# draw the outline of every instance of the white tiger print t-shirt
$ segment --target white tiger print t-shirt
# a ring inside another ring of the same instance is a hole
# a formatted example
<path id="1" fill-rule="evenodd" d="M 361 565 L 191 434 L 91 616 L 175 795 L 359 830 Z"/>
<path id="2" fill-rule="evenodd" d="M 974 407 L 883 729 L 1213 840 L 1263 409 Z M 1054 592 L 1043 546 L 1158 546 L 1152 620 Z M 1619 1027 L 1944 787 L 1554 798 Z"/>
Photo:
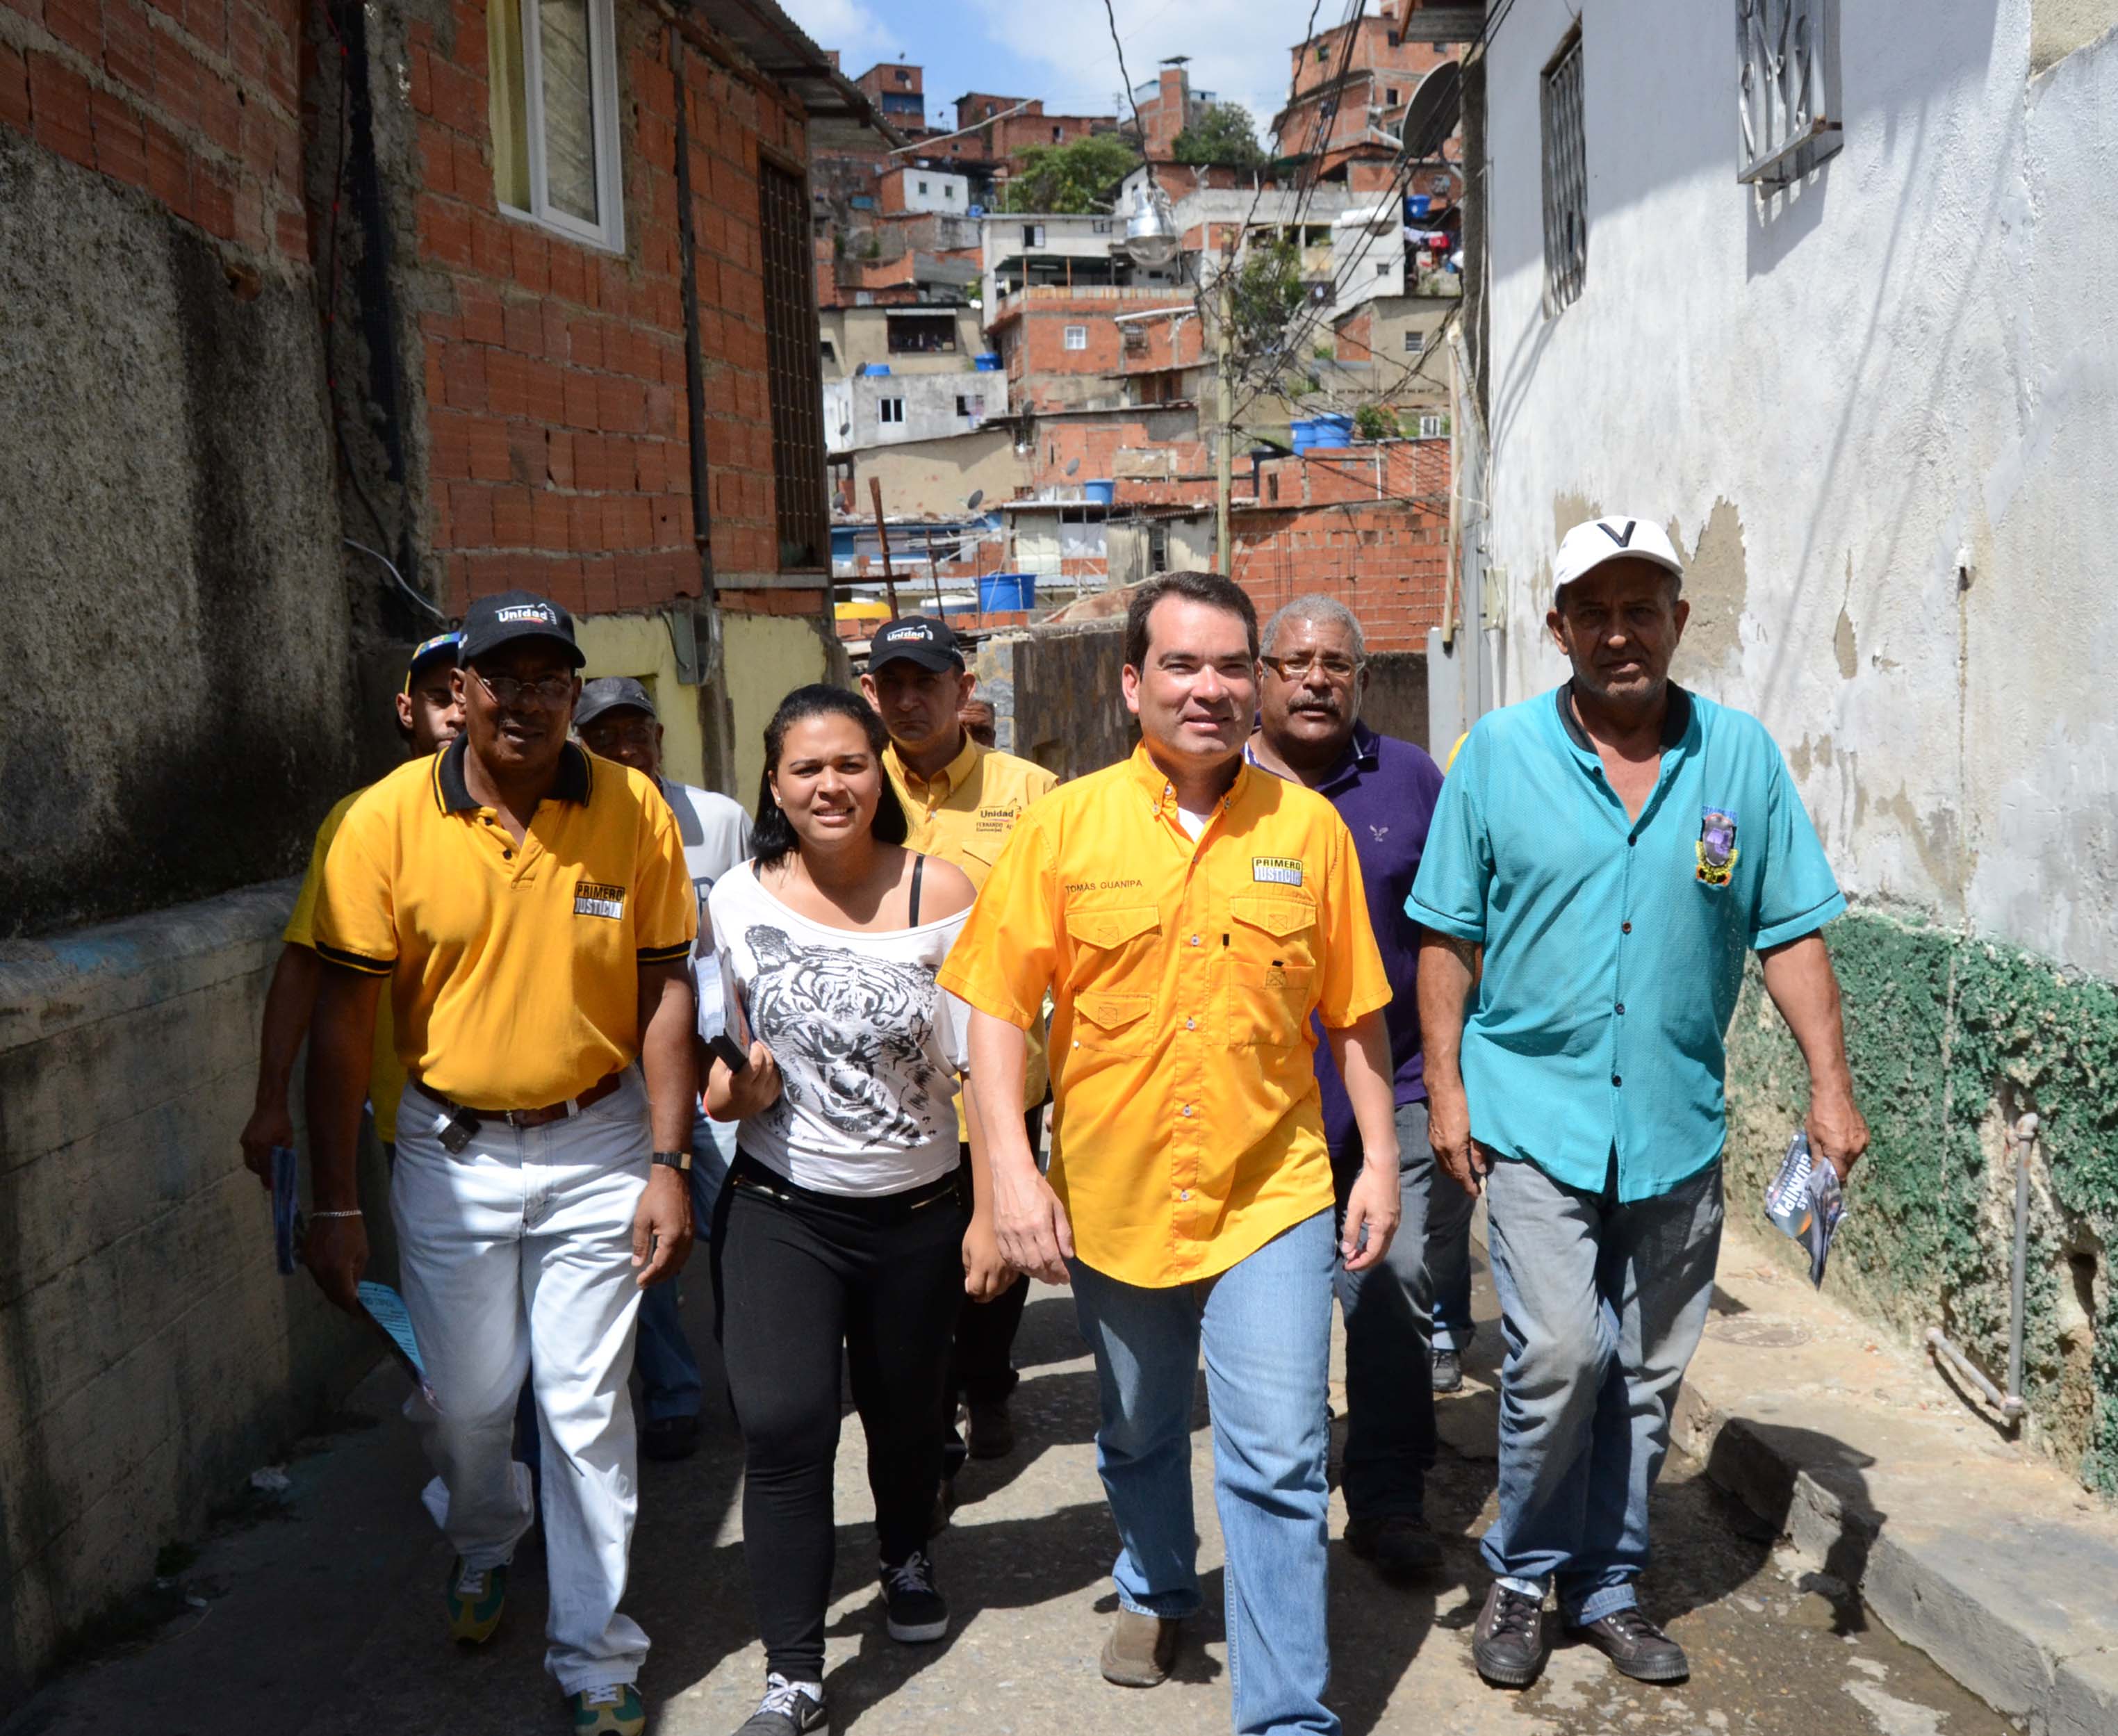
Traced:
<path id="1" fill-rule="evenodd" d="M 884 1196 L 918 1187 L 953 1172 L 960 1159 L 954 1101 L 964 1062 L 969 1009 L 934 980 L 969 912 L 895 931 L 855 932 L 823 925 L 793 910 L 761 885 L 751 862 L 721 877 L 708 896 L 708 912 L 723 981 L 751 1036 L 766 1044 L 782 1073 L 782 1093 L 765 1111 L 740 1123 L 739 1149 L 802 1187 L 840 1196 Z"/>

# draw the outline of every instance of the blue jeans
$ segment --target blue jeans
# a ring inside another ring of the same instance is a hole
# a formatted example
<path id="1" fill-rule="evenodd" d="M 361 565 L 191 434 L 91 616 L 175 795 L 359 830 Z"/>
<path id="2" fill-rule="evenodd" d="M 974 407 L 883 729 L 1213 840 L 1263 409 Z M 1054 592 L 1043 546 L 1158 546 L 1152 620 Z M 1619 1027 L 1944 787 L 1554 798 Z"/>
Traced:
<path id="1" fill-rule="evenodd" d="M 1489 1252 L 1506 1344 L 1501 1392 L 1497 1517 L 1484 1535 L 1482 1553 L 1497 1574 L 1541 1586 L 1556 1581 L 1563 1620 L 1582 1626 L 1637 1604 L 1635 1583 L 1649 1560 L 1649 1498 L 1667 1451 L 1674 1403 L 1708 1313 L 1723 1221 L 1723 1173 L 1718 1161 L 1661 1196 L 1625 1205 L 1616 1201 L 1614 1177 L 1600 1194 L 1565 1187 L 1528 1161 L 1497 1160 L 1487 1180 Z"/>
<path id="2" fill-rule="evenodd" d="M 1234 1726 L 1239 1736 L 1337 1736 L 1339 1721 L 1320 1701 L 1329 1674 L 1326 1613 L 1328 1351 L 1334 1247 L 1331 1212 L 1303 1220 L 1215 1278 L 1164 1289 L 1127 1285 L 1074 1261 L 1071 1268 L 1080 1328 L 1096 1354 L 1101 1410 L 1097 1460 L 1122 1546 L 1112 1574 L 1121 1605 L 1137 1613 L 1184 1618 L 1200 1608 L 1190 1465 L 1193 1381 L 1203 1345 L 1214 1442 L 1216 1502 L 1225 1544 L 1226 1628 Z"/>
<path id="3" fill-rule="evenodd" d="M 1397 1108 L 1401 1218 L 1396 1235 L 1381 1264 L 1357 1273 L 1335 1266 L 1335 1292 L 1345 1320 L 1348 1429 L 1342 1484 L 1351 1519 L 1364 1522 L 1393 1516 L 1423 1517 L 1423 1476 L 1435 1461 L 1436 1437 L 1430 1359 L 1431 1226 L 1437 1210 L 1452 1210 L 1450 1193 L 1468 1203 L 1471 1197 L 1445 1176 L 1439 1178 L 1427 1136 L 1427 1105 L 1422 1100 Z M 1332 1155 L 1339 1222 L 1363 1163 L 1363 1146 L 1357 1128 Z"/>
<path id="4" fill-rule="evenodd" d="M 703 1386 L 699 1368 L 680 1317 L 680 1280 L 669 1280 L 647 1290 L 641 1299 L 635 1360 L 646 1416 L 651 1422 L 673 1417 L 697 1417 L 701 1409 Z M 693 1257 L 705 1270 L 714 1211 L 734 1150 L 735 1123 L 717 1123 L 701 1115 L 695 1118 L 692 1138 L 693 1162 L 690 1178 L 696 1248 Z"/>

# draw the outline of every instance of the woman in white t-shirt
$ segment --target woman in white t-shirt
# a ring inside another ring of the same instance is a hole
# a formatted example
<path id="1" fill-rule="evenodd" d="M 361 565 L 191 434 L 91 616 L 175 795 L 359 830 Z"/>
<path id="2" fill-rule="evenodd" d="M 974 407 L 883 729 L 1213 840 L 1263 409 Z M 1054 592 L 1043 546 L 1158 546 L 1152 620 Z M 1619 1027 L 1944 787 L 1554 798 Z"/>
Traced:
<path id="1" fill-rule="evenodd" d="M 967 1225 L 955 1192 L 959 1154 L 954 1104 L 964 1062 L 965 1009 L 933 980 L 974 899 L 969 880 L 953 865 L 904 849 L 908 821 L 883 771 L 884 724 L 862 698 L 841 689 L 811 685 L 787 696 L 768 727 L 751 862 L 720 877 L 707 899 L 714 947 L 732 1003 L 730 1037 L 748 1042 L 748 1065 L 738 1074 L 716 1059 L 706 1088 L 709 1113 L 742 1123 L 713 1255 L 724 1363 L 746 1454 L 744 1548 L 769 1671 L 765 1699 L 738 1736 L 796 1736 L 823 1725 L 823 1635 L 834 1564 L 833 1479 L 839 1430 L 841 1349 L 867 1434 L 890 1635 L 906 1642 L 941 1639 L 949 1620 L 925 1547 L 941 1467 L 939 1414 L 960 1296 L 997 1294 L 1012 1280 L 984 1219 Z M 973 1108 L 973 1164 L 983 1162 L 982 1132 Z"/>

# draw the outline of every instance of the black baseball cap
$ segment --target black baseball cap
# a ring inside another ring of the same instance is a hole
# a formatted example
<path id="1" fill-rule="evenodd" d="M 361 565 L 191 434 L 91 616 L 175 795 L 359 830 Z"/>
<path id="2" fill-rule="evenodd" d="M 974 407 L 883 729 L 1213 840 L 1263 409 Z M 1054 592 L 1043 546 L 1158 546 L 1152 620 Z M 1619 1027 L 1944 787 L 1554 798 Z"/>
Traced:
<path id="1" fill-rule="evenodd" d="M 574 668 L 582 667 L 586 659 L 576 644 L 572 617 L 565 609 L 546 598 L 517 590 L 477 599 L 469 606 L 460 628 L 458 654 L 460 663 L 468 665 L 506 643 L 527 637 L 552 640 L 564 647 Z"/>
<path id="2" fill-rule="evenodd" d="M 869 666 L 872 672 L 901 658 L 930 671 L 961 670 L 965 665 L 957 635 L 945 622 L 921 614 L 893 620 L 875 632 L 870 641 Z"/>
<path id="3" fill-rule="evenodd" d="M 608 711 L 623 708 L 636 708 L 650 719 L 657 719 L 655 706 L 642 683 L 631 677 L 601 677 L 585 682 L 573 718 L 576 729 L 580 729 Z"/>

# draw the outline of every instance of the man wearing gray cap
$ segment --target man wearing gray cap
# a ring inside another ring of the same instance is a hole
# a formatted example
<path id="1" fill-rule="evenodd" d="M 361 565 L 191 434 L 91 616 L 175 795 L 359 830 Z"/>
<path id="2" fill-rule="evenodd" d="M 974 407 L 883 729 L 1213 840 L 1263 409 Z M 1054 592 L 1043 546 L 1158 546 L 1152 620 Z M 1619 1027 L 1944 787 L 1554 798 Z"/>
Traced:
<path id="1" fill-rule="evenodd" d="M 1838 989 L 1820 930 L 1845 905 L 1778 748 L 1760 721 L 1672 684 L 1667 674 L 1688 617 L 1676 552 L 1651 520 L 1612 515 L 1575 526 L 1560 544 L 1547 629 L 1573 667 L 1568 683 L 1478 720 L 1445 783 L 1406 911 L 1424 930 L 1417 983 L 1432 1145 L 1440 1164 L 1467 1191 L 1487 1190 L 1490 1258 L 1508 1349 L 1501 1374 L 1497 1515 L 1481 1547 L 1496 1576 L 1474 1629 L 1473 1662 L 1494 1686 L 1528 1687 L 1543 1667 L 1543 1600 L 1556 1589 L 1562 1623 L 1634 1679 L 1669 1683 L 1689 1673 L 1683 1648 L 1639 1609 L 1636 1583 L 1649 1558 L 1649 1498 L 1665 1456 L 1678 1389 L 1706 1317 L 1723 1220 L 1724 1037 L 1750 952 L 1805 1058 L 1810 1086 L 1806 1130 L 1813 1150 L 1845 1178 L 1868 1143 L 1844 1053 Z"/>
<path id="2" fill-rule="evenodd" d="M 725 796 L 668 778 L 662 771 L 664 729 L 645 684 L 630 677 L 602 677 L 585 682 L 576 716 L 576 732 L 591 752 L 632 767 L 654 780 L 676 818 L 700 910 L 700 940 L 692 961 L 701 1035 L 719 1030 L 723 1007 L 714 953 L 705 922 L 705 900 L 714 882 L 750 855 L 751 824 L 741 804 Z M 651 1460 L 688 1458 L 697 1448 L 703 1387 L 698 1364 L 682 1326 L 677 1284 L 669 1282 L 646 1291 L 641 1300 L 636 1355 L 646 1418 L 640 1451 Z M 709 1235 L 717 1197 L 734 1151 L 735 1124 L 714 1123 L 695 1103 L 691 1181 L 696 1233 L 702 1240 Z"/>

